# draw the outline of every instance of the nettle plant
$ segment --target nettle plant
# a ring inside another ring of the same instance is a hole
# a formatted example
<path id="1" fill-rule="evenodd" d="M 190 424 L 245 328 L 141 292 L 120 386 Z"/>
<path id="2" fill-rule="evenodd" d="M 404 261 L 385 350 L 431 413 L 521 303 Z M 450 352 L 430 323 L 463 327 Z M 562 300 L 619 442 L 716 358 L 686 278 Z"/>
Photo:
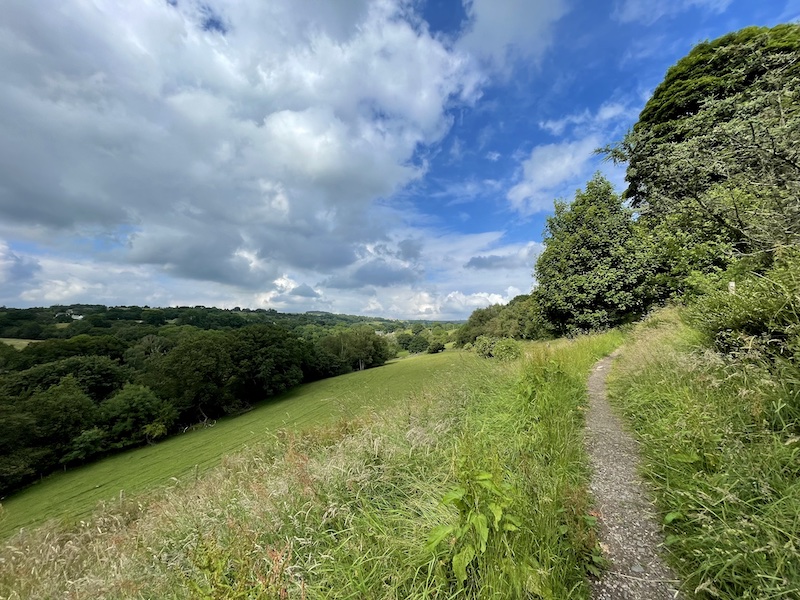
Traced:
<path id="1" fill-rule="evenodd" d="M 428 538 L 427 548 L 435 553 L 444 541 L 449 545 L 447 562 L 458 585 L 463 587 L 468 579 L 478 579 L 480 557 L 487 553 L 487 548 L 510 556 L 511 552 L 507 535 L 518 530 L 521 526 L 521 520 L 507 511 L 512 504 L 514 494 L 513 485 L 490 473 L 485 471 L 475 471 L 458 486 L 448 492 L 442 499 L 442 503 L 457 508 L 459 515 L 458 523 L 439 525 L 432 530 Z"/>

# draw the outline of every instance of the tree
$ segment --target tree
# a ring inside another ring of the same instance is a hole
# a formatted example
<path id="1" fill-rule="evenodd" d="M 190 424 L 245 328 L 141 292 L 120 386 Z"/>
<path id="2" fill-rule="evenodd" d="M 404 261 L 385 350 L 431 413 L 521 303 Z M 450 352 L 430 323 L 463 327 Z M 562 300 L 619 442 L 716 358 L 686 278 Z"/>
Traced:
<path id="1" fill-rule="evenodd" d="M 98 421 L 108 433 L 111 443 L 116 447 L 123 447 L 143 442 L 147 437 L 146 427 L 154 423 L 160 423 L 166 431 L 173 425 L 177 416 L 175 409 L 168 403 L 162 400 L 151 390 L 147 387 L 128 383 L 124 388 L 103 403 L 100 408 Z"/>
<path id="2" fill-rule="evenodd" d="M 232 333 L 232 359 L 234 366 L 234 374 L 229 387 L 234 397 L 248 403 L 256 402 L 290 389 L 303 381 L 304 377 L 303 366 L 306 352 L 305 344 L 294 335 L 280 327 L 269 325 L 250 325 Z"/>
<path id="3" fill-rule="evenodd" d="M 228 384 L 234 373 L 234 367 L 230 354 L 231 338 L 226 331 L 184 331 L 178 343 L 167 355 L 153 361 L 144 381 L 164 399 L 175 407 L 182 422 L 194 422 L 208 418 L 216 418 L 232 410 L 236 404 L 235 399 L 231 397 Z"/>
<path id="4" fill-rule="evenodd" d="M 408 351 L 412 353 L 416 353 L 425 352 L 428 348 L 430 342 L 424 336 L 420 335 L 415 335 L 410 343 L 408 347 Z"/>
<path id="5" fill-rule="evenodd" d="M 631 212 L 625 208 L 609 182 L 597 173 L 583 191 L 579 190 L 571 204 L 559 201 L 555 202 L 555 215 L 548 219 L 543 251 L 536 264 L 535 273 L 538 284 L 537 295 L 547 319 L 563 332 L 603 328 L 620 324 L 642 313 L 650 300 L 647 288 L 648 266 L 642 243 L 635 229 Z"/>
<path id="6" fill-rule="evenodd" d="M 648 102 L 632 131 L 619 144 L 605 149 L 611 159 L 628 165 L 626 177 L 629 185 L 624 195 L 641 214 L 640 224 L 656 232 L 654 248 L 666 250 L 659 259 L 660 271 L 673 279 L 693 270 L 704 272 L 725 268 L 736 254 L 768 253 L 767 266 L 776 248 L 800 245 L 800 63 L 796 60 L 800 49 L 800 26 L 793 24 L 772 28 L 750 27 L 698 46 L 671 68 Z M 684 265 L 676 271 L 673 262 Z"/>

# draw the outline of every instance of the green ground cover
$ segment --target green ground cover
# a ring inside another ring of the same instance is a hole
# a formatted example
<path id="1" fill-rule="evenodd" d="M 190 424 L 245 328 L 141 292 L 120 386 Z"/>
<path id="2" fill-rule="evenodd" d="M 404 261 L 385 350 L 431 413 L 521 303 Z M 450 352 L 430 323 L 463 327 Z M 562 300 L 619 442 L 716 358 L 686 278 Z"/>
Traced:
<path id="1" fill-rule="evenodd" d="M 20 350 L 32 343 L 35 343 L 41 340 L 33 340 L 14 338 L 0 338 L 0 343 L 4 343 L 13 347 L 18 350 Z"/>
<path id="2" fill-rule="evenodd" d="M 620 344 L 623 336 L 615 333 L 525 346 L 525 357 L 514 361 L 485 360 L 470 354 L 423 355 L 419 365 L 456 360 L 458 370 L 443 369 L 431 384 L 418 387 L 382 412 L 361 411 L 360 417 L 296 434 L 268 435 L 261 442 L 223 460 L 196 480 L 192 476 L 144 497 L 141 503 L 126 501 L 113 504 L 75 527 L 51 525 L 12 537 L 0 549 L 0 596 L 139 598 L 296 598 L 304 600 L 350 598 L 588 598 L 587 576 L 599 558 L 586 489 L 587 469 L 582 430 L 586 380 L 591 364 Z M 371 398 L 381 390 L 363 389 Z"/>
<path id="3" fill-rule="evenodd" d="M 798 401 L 798 381 L 776 377 L 763 363 L 733 359 L 707 349 L 700 334 L 680 321 L 677 311 L 660 311 L 637 328 L 610 376 L 611 401 L 621 408 L 642 443 L 645 475 L 653 482 L 667 532 L 666 547 L 690 597 L 714 599 L 800 598 L 800 438 L 797 434 L 798 424 L 774 417 L 785 413 L 786 404 Z"/>
<path id="4" fill-rule="evenodd" d="M 262 441 L 281 428 L 299 429 L 356 417 L 366 411 L 384 408 L 437 384 L 439 380 L 462 377 L 476 358 L 466 353 L 448 352 L 440 355 L 421 355 L 390 363 L 385 366 L 304 385 L 245 414 L 220 420 L 214 426 L 181 434 L 157 444 L 110 457 L 93 464 L 52 475 L 3 501 L 0 516 L 0 537 L 6 537 L 21 528 L 53 518 L 71 521 L 88 516 L 100 501 L 110 501 L 120 497 L 120 493 L 131 495 L 159 485 L 167 485 L 175 478 L 185 477 L 218 464 L 222 457 Z"/>

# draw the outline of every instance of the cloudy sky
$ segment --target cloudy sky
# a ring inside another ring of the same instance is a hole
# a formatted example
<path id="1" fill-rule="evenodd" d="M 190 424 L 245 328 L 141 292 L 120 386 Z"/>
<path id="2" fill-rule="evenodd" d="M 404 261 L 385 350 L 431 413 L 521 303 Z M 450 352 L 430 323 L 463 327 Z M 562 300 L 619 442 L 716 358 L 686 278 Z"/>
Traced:
<path id="1" fill-rule="evenodd" d="M 4 0 L 0 31 L 0 305 L 19 307 L 75 303 L 268 307 L 291 312 L 315 310 L 405 318 L 464 319 L 474 309 L 530 291 L 532 266 L 540 249 L 544 223 L 555 198 L 570 197 L 598 169 L 621 187 L 624 174 L 593 155 L 593 149 L 622 137 L 665 72 L 696 43 L 750 25 L 772 25 L 800 18 L 800 0 L 136 0 Z"/>

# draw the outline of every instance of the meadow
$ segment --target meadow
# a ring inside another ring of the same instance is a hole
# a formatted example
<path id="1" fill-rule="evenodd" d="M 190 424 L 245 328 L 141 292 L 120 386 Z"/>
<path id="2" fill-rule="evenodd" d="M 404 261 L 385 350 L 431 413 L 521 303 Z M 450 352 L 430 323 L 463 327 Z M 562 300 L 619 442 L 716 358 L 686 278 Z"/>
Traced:
<path id="1" fill-rule="evenodd" d="M 30 344 L 38 342 L 40 340 L 33 340 L 14 338 L 4 338 L 0 337 L 0 343 L 4 343 L 18 350 L 20 350 L 24 348 Z"/>
<path id="2" fill-rule="evenodd" d="M 244 414 L 219 420 L 211 427 L 196 429 L 155 444 L 113 456 L 86 466 L 55 473 L 22 491 L 2 500 L 0 515 L 0 538 L 6 537 L 20 529 L 54 518 L 69 523 L 89 516 L 100 501 L 109 502 L 159 486 L 175 484 L 175 480 L 194 476 L 219 463 L 224 456 L 264 441 L 281 429 L 297 430 L 342 420 L 348 421 L 366 412 L 383 409 L 422 393 L 442 379 L 458 379 L 470 370 L 476 358 L 466 353 L 449 352 L 435 355 L 420 355 L 392 362 L 380 368 L 362 371 L 301 386 Z"/>
<path id="3" fill-rule="evenodd" d="M 592 364 L 622 342 L 622 334 L 615 333 L 527 345 L 524 359 L 502 362 L 452 352 L 413 359 L 316 385 L 342 384 L 338 403 L 367 410 L 338 409 L 322 418 L 334 403 L 328 401 L 309 422 L 328 421 L 310 428 L 267 433 L 196 478 L 189 476 L 133 499 L 121 498 L 74 525 L 54 523 L 15 535 L 0 548 L 0 597 L 209 598 L 588 598 L 587 576 L 601 561 L 586 489 L 587 471 L 582 432 L 586 377 Z M 223 424 L 186 438 L 215 439 Z M 252 413 L 231 420 L 232 435 Z M 342 400 L 346 388 L 362 400 Z M 386 392 L 390 385 L 395 401 L 379 400 Z M 417 385 L 409 384 L 406 373 L 418 373 Z"/>

